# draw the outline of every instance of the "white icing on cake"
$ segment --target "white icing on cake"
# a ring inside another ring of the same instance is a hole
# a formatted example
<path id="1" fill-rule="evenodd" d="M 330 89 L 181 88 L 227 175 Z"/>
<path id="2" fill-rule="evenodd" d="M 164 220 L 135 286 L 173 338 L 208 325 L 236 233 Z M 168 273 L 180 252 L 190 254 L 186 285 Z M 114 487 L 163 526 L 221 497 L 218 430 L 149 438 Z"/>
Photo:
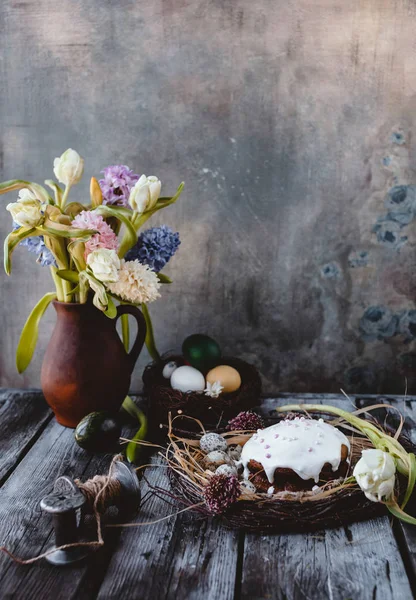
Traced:
<path id="1" fill-rule="evenodd" d="M 350 445 L 346 436 L 340 431 L 321 419 L 317 420 L 296 417 L 292 420 L 284 420 L 270 427 L 258 431 L 244 445 L 240 459 L 244 467 L 244 476 L 247 480 L 249 476 L 248 463 L 253 459 L 262 465 L 269 482 L 273 483 L 275 470 L 279 468 L 291 469 L 304 480 L 312 479 L 318 484 L 320 473 L 325 463 L 329 463 L 334 471 L 338 470 L 341 460 L 341 446 L 345 445 L 350 451 Z"/>

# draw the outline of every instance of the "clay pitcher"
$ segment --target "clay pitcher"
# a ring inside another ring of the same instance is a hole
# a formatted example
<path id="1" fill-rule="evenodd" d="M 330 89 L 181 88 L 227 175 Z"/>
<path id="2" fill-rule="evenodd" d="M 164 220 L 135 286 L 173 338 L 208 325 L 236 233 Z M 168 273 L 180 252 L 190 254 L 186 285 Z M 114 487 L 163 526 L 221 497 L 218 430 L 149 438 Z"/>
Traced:
<path id="1" fill-rule="evenodd" d="M 145 341 L 146 327 L 145 320 L 140 310 L 132 305 L 121 305 L 117 307 L 117 317 L 113 319 L 108 318 L 90 302 L 83 304 L 55 302 L 53 304 L 57 314 L 57 322 L 45 354 L 41 374 L 41 382 L 44 396 L 54 412 L 57 420 L 61 425 L 74 428 L 85 415 L 98 410 L 117 412 L 129 390 L 132 371 Z M 137 336 L 130 352 L 126 352 L 116 329 L 117 319 L 123 314 L 129 314 L 136 318 L 138 328 Z"/>

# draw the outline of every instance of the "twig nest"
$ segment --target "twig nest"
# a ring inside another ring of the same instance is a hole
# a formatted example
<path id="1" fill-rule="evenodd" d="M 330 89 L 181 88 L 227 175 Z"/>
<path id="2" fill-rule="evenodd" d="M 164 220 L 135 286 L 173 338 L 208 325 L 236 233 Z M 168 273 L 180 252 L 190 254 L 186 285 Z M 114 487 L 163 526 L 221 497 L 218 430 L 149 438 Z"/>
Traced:
<path id="1" fill-rule="evenodd" d="M 254 484 L 251 481 L 247 480 L 243 480 L 239 482 L 241 491 L 243 493 L 256 493 L 256 488 Z"/>
<path id="2" fill-rule="evenodd" d="M 205 468 L 209 470 L 214 471 L 221 465 L 226 464 L 230 464 L 230 458 L 225 452 L 216 450 L 209 453 L 204 457 L 203 462 Z"/>
<path id="3" fill-rule="evenodd" d="M 222 464 L 215 470 L 215 474 L 218 475 L 225 475 L 229 477 L 232 476 L 238 476 L 238 472 L 236 467 L 229 464 Z"/>
<path id="4" fill-rule="evenodd" d="M 238 445 L 231 447 L 228 450 L 228 454 L 230 457 L 231 458 L 236 461 L 239 461 L 241 456 L 242 450 L 242 446 Z"/>
<path id="5" fill-rule="evenodd" d="M 216 433 L 207 433 L 202 436 L 200 440 L 200 447 L 203 452 L 208 453 L 215 451 L 223 451 L 223 452 L 227 451 L 227 443 L 225 439 L 220 435 Z"/>

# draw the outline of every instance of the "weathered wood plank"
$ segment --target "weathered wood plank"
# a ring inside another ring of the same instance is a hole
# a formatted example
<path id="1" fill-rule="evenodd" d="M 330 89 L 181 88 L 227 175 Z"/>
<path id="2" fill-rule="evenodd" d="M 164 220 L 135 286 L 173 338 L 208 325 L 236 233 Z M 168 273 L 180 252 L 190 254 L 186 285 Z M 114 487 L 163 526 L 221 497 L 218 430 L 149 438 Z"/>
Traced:
<path id="1" fill-rule="evenodd" d="M 52 417 L 52 413 L 40 392 L 36 390 L 30 391 L 3 389 L 0 392 L 0 419 L 2 431 L 1 438 L 0 485 L 4 482 L 13 469 L 30 448 Z"/>
<path id="2" fill-rule="evenodd" d="M 84 480 L 98 473 L 106 473 L 111 460 L 111 455 L 92 455 L 79 448 L 74 441 L 73 430 L 63 428 L 54 419 L 48 426 L 5 484 L 0 492 L 0 544 L 4 544 L 10 551 L 23 558 L 30 558 L 47 550 L 53 544 L 53 531 L 50 517 L 42 513 L 39 506 L 40 499 L 52 489 L 56 477 L 65 474 L 75 478 L 79 477 Z M 43 560 L 31 567 L 18 565 L 4 555 L 0 555 L 0 597 L 13 593 L 16 597 L 45 598 L 64 597 L 68 599 L 85 600 L 96 596 L 110 558 L 116 546 L 121 530 L 117 529 L 106 529 L 106 545 L 97 552 L 92 551 L 87 562 L 65 569 L 53 567 Z M 123 435 L 131 435 L 137 428 L 136 424 L 126 422 L 123 427 Z M 86 532 L 90 540 L 96 540 L 95 523 L 92 521 Z M 17 423 L 16 430 L 20 431 L 21 424 Z"/>
<path id="3" fill-rule="evenodd" d="M 153 525 L 124 529 L 121 536 L 118 552 L 113 555 L 98 597 L 103 599 L 116 597 L 149 599 L 176 598 L 198 599 L 203 598 L 221 600 L 233 597 L 236 576 L 238 533 L 226 530 L 217 522 L 201 519 L 194 515 L 182 513 Z M 174 502 L 170 504 L 152 494 L 145 503 L 136 522 L 153 521 L 177 512 L 182 507 Z M 169 488 L 166 469 L 156 456 L 152 461 L 153 467 L 146 470 L 146 478 L 151 486 Z M 149 485 L 143 481 L 143 492 L 145 496 L 149 491 Z"/>
<path id="4" fill-rule="evenodd" d="M 0 492 L 0 543 L 5 545 L 10 551 L 22 558 L 29 558 L 45 551 L 53 544 L 53 531 L 50 517 L 42 513 L 39 506 L 40 499 L 51 490 L 56 477 L 64 474 L 85 479 L 97 473 L 106 473 L 112 456 L 106 455 L 92 455 L 79 448 L 74 442 L 72 430 L 64 428 L 52 421 L 6 482 Z M 89 561 L 78 566 L 62 569 L 53 567 L 43 560 L 30 567 L 18 565 L 4 555 L 0 555 L 0 596 L 14 595 L 19 598 L 27 597 L 44 599 L 61 597 L 79 599 L 95 597 L 101 582 L 110 555 L 113 551 L 119 535 L 119 530 L 110 530 L 104 550 L 92 553 Z M 88 530 L 88 539 L 96 539 L 95 526 L 93 522 Z"/>
<path id="5" fill-rule="evenodd" d="M 388 517 L 383 518 L 314 534 L 277 535 L 264 537 L 248 534 L 245 540 L 241 594 L 242 598 L 341 598 L 412 598 L 411 588 Z M 355 401 L 358 407 L 374 404 L 384 400 L 392 404 L 402 403 L 402 399 L 371 396 L 359 402 L 357 398 L 351 397 L 351 403 L 342 395 L 327 395 L 307 394 L 297 395 L 286 394 L 266 399 L 259 409 L 265 417 L 273 418 L 275 407 L 288 403 L 312 403 L 329 404 L 353 411 Z M 361 569 L 365 577 L 358 578 L 354 575 Z M 408 533 L 407 544 L 412 544 L 412 533 Z"/>
<path id="6" fill-rule="evenodd" d="M 248 534 L 245 539 L 241 597 L 256 600 L 269 598 L 299 600 L 307 598 L 313 600 L 353 598 L 357 600 L 373 598 L 380 600 L 409 600 L 413 598 L 410 586 L 388 519 L 384 517 L 363 523 L 355 524 L 347 528 L 341 528 L 308 534 L 270 535 L 261 537 L 253 534 Z"/>

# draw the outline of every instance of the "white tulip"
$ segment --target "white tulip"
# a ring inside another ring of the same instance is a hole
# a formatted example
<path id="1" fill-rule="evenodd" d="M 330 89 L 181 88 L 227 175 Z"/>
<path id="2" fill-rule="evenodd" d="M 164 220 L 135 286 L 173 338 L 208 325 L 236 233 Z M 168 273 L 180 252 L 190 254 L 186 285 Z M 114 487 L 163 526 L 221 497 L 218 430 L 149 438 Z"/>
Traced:
<path id="1" fill-rule="evenodd" d="M 23 227 L 36 227 L 42 223 L 44 217 L 41 209 L 42 207 L 41 203 L 35 199 L 25 199 L 14 203 L 10 203 L 5 207 L 11 214 L 14 222 Z"/>
<path id="2" fill-rule="evenodd" d="M 380 502 L 385 498 L 389 498 L 392 494 L 394 490 L 396 465 L 392 457 L 386 452 L 376 449 L 368 449 L 362 451 L 362 456 L 355 466 L 353 474 L 358 484 L 367 498 L 375 502 Z"/>
<path id="3" fill-rule="evenodd" d="M 62 155 L 54 160 L 54 172 L 59 182 L 63 183 L 67 186 L 70 186 L 79 182 L 83 174 L 84 166 L 84 161 L 77 152 L 71 149 L 67 149 Z"/>
<path id="4" fill-rule="evenodd" d="M 94 276 L 98 280 L 104 283 L 116 282 L 119 276 L 118 272 L 120 268 L 120 260 L 115 250 L 102 248 L 94 251 L 89 254 L 86 261 Z"/>
<path id="5" fill-rule="evenodd" d="M 155 205 L 160 196 L 161 190 L 161 183 L 156 176 L 152 176 L 146 177 L 146 175 L 142 175 L 131 190 L 129 198 L 129 203 L 133 210 L 139 213 L 143 213 L 152 209 Z"/>
<path id="6" fill-rule="evenodd" d="M 27 188 L 24 188 L 19 191 L 18 197 L 18 201 L 35 200 L 39 200 L 34 192 Z"/>

